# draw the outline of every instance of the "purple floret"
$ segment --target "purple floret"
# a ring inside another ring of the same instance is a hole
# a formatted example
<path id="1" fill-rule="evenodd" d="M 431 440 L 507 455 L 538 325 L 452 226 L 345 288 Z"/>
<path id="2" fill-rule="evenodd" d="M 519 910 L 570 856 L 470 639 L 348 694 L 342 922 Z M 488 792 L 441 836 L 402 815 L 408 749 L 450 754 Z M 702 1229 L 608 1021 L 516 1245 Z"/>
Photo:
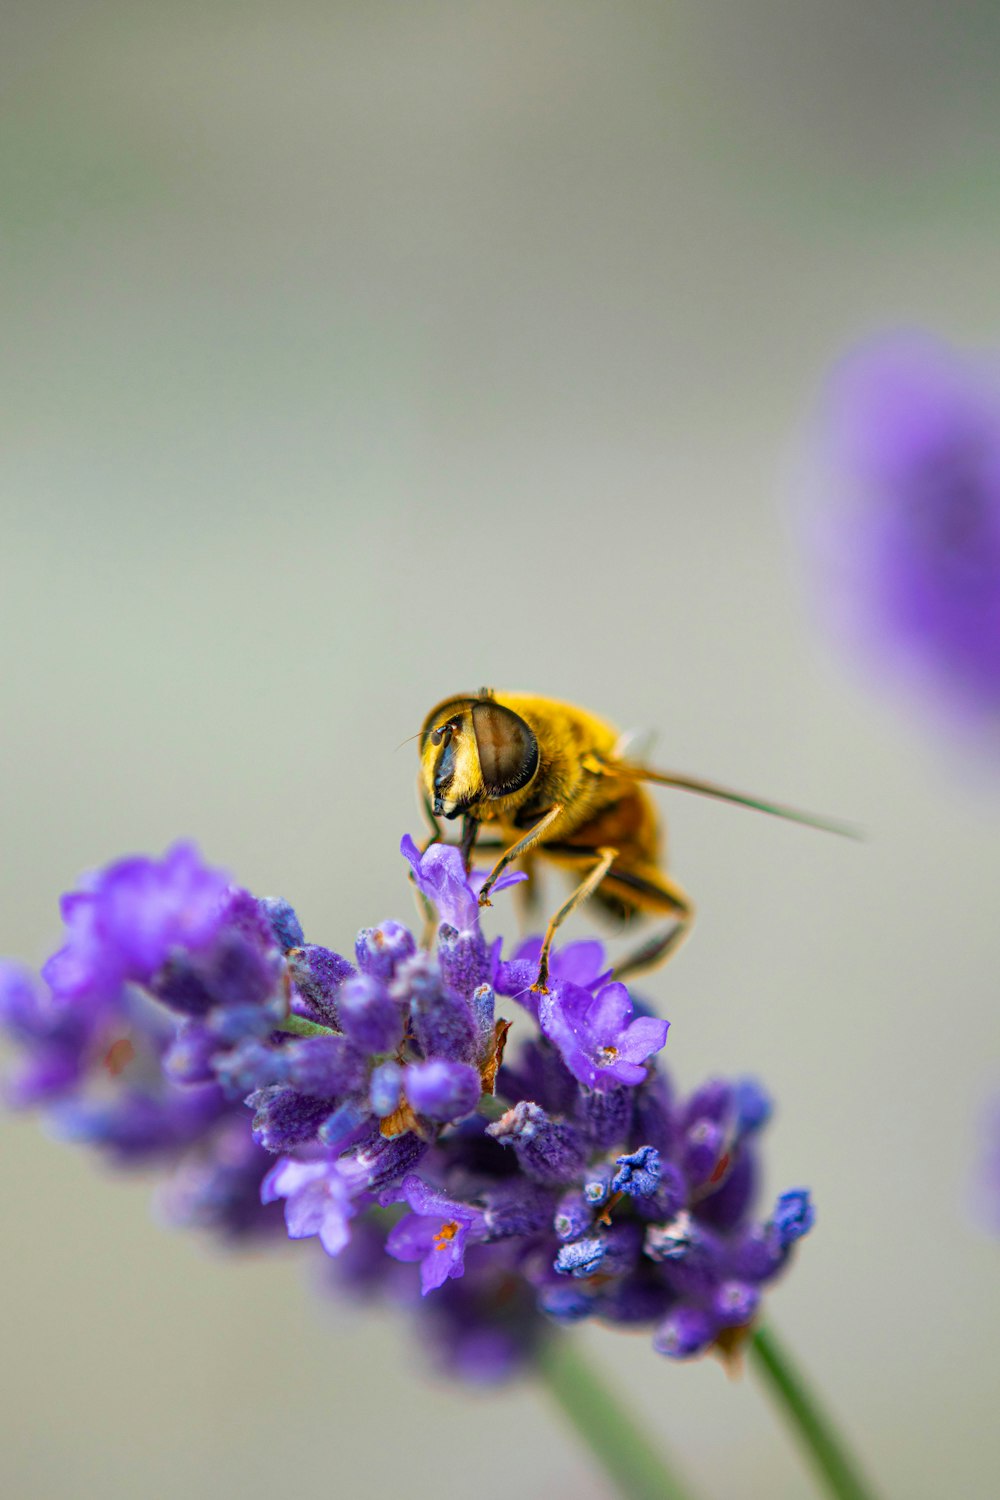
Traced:
<path id="1" fill-rule="evenodd" d="M 90 1065 L 104 1028 L 118 1010 L 117 1001 L 88 998 L 87 1002 L 67 1003 L 19 965 L 0 963 L 0 1024 L 20 1050 L 17 1069 L 5 1082 L 5 1098 L 14 1108 L 29 1108 L 60 1098 L 78 1086 Z"/>
<path id="2" fill-rule="evenodd" d="M 607 1088 L 616 1083 L 636 1086 L 646 1077 L 645 1061 L 665 1045 L 669 1023 L 649 1016 L 633 1017 L 633 1006 L 626 987 L 619 983 L 607 984 L 595 994 L 567 981 L 540 998 L 539 1021 L 542 1032 L 557 1046 L 568 1069 L 582 1083 L 592 1088 Z"/>
<path id="3" fill-rule="evenodd" d="M 440 922 L 448 924 L 460 932 L 479 930 L 479 911 L 478 898 L 468 881 L 460 851 L 455 847 L 436 843 L 421 854 L 411 837 L 406 835 L 400 844 L 401 851 L 410 864 L 418 890 L 435 906 Z"/>
<path id="4" fill-rule="evenodd" d="M 551 950 L 549 961 L 549 987 L 553 988 L 569 983 L 592 992 L 610 980 L 611 970 L 606 966 L 604 945 L 596 940 L 574 942 Z M 532 937 L 521 943 L 510 959 L 499 964 L 495 984 L 497 993 L 517 999 L 537 1020 L 539 994 L 532 989 L 537 979 L 543 941 L 541 937 Z"/>
<path id="5" fill-rule="evenodd" d="M 350 1238 L 350 1222 L 357 1212 L 358 1183 L 335 1161 L 298 1161 L 283 1156 L 264 1178 L 260 1190 L 262 1204 L 268 1204 L 285 1198 L 285 1215 L 289 1238 L 296 1239 L 317 1236 L 327 1254 L 338 1255 Z"/>
<path id="6" fill-rule="evenodd" d="M 486 1221 L 482 1213 L 435 1190 L 415 1175 L 408 1175 L 401 1185 L 399 1197 L 411 1210 L 390 1231 L 386 1243 L 387 1252 L 400 1261 L 420 1261 L 422 1290 L 424 1295 L 440 1287 L 445 1280 L 463 1275 L 466 1245 L 471 1240 L 485 1237 Z"/>
<path id="7" fill-rule="evenodd" d="M 176 949 L 198 954 L 211 944 L 225 919 L 225 901 L 230 887 L 227 875 L 204 865 L 193 843 L 178 842 L 159 860 L 139 856 L 120 860 L 87 879 L 81 888 L 63 898 L 61 908 L 68 940 L 43 968 L 43 976 L 55 993 L 68 998 L 97 994 L 113 994 L 125 981 L 148 982 Z"/>
<path id="8" fill-rule="evenodd" d="M 406 1069 L 404 1086 L 407 1099 L 416 1113 L 441 1122 L 458 1121 L 475 1109 L 481 1094 L 481 1082 L 478 1070 L 467 1064 L 436 1058 L 426 1062 L 411 1063 Z"/>
<path id="9" fill-rule="evenodd" d="M 402 840 L 400 850 L 411 866 L 417 888 L 436 908 L 439 922 L 447 924 L 460 933 L 479 932 L 479 898 L 476 886 L 482 884 L 482 878 L 466 874 L 461 854 L 456 847 L 438 843 L 431 845 L 422 855 L 408 834 Z M 505 872 L 491 888 L 495 894 L 527 878 L 522 872 Z"/>
<path id="10" fill-rule="evenodd" d="M 613 1192 L 623 1192 L 634 1197 L 648 1197 L 656 1192 L 662 1177 L 662 1165 L 659 1154 L 652 1146 L 646 1145 L 631 1154 L 620 1156 L 616 1159 L 617 1170 L 611 1184 Z"/>
<path id="11" fill-rule="evenodd" d="M 416 952 L 417 945 L 414 937 L 408 928 L 394 921 L 388 921 L 375 928 L 363 929 L 358 935 L 355 945 L 355 953 L 359 969 L 366 975 L 385 981 L 391 979 L 398 965 Z"/>
<path id="12" fill-rule="evenodd" d="M 183 1155 L 157 1194 L 156 1204 L 159 1216 L 170 1226 L 210 1231 L 227 1242 L 286 1237 L 286 1229 L 279 1203 L 261 1203 L 262 1180 L 274 1166 L 274 1157 L 258 1146 L 247 1133 L 245 1114 L 229 1113 L 220 1121 L 219 1126 Z"/>
<path id="13" fill-rule="evenodd" d="M 292 1009 L 317 1023 L 338 1028 L 340 1024 L 338 1004 L 340 990 L 355 972 L 353 965 L 336 953 L 320 945 L 304 944 L 289 951 L 287 959 L 288 974 L 294 991 Z"/>
<path id="14" fill-rule="evenodd" d="M 778 1199 L 771 1221 L 783 1250 L 807 1233 L 814 1225 L 816 1216 L 809 1191 L 805 1189 L 797 1189 L 785 1192 Z"/>
<path id="15" fill-rule="evenodd" d="M 302 927 L 297 915 L 289 903 L 281 898 L 266 897 L 259 900 L 259 908 L 269 924 L 275 940 L 283 951 L 299 946 L 305 941 Z"/>

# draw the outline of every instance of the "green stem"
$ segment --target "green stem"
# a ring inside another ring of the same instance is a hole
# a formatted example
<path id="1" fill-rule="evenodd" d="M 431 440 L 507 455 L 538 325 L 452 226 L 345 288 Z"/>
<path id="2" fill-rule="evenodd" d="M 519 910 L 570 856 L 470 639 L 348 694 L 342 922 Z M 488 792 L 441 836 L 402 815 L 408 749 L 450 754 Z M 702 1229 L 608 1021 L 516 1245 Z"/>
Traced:
<path id="1" fill-rule="evenodd" d="M 539 1356 L 540 1373 L 547 1389 L 613 1481 L 624 1500 L 688 1500 L 689 1493 L 666 1464 L 660 1452 L 588 1365 L 582 1362 L 576 1341 L 568 1335 L 554 1334 L 543 1341 Z"/>
<path id="2" fill-rule="evenodd" d="M 334 1029 L 311 1021 L 294 1013 L 290 1013 L 277 1024 L 275 1029 L 298 1036 L 305 1037 L 337 1035 Z"/>
<path id="3" fill-rule="evenodd" d="M 749 1341 L 751 1355 L 807 1456 L 835 1500 L 874 1500 L 874 1494 L 862 1476 L 846 1445 L 769 1328 L 760 1326 Z"/>
<path id="4" fill-rule="evenodd" d="M 510 1107 L 506 1102 L 494 1096 L 483 1093 L 480 1097 L 476 1112 L 482 1116 L 492 1121 L 499 1120 Z"/>

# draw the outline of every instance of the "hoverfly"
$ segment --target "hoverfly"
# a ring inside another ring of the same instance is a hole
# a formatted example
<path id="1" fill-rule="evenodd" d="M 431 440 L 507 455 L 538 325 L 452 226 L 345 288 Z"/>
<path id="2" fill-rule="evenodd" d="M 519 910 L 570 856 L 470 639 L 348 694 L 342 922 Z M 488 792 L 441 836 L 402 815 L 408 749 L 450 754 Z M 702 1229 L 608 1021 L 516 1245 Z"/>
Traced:
<path id="1" fill-rule="evenodd" d="M 616 980 L 661 965 L 688 935 L 695 911 L 687 892 L 663 869 L 661 830 L 656 808 L 642 782 L 678 788 L 736 803 L 814 827 L 847 834 L 853 832 L 844 825 L 687 776 L 656 770 L 621 757 L 622 734 L 605 720 L 577 706 L 549 698 L 482 688 L 478 694 L 449 697 L 431 710 L 420 733 L 420 791 L 432 832 L 424 848 L 443 837 L 439 818 L 463 820 L 461 846 L 468 870 L 476 846 L 503 849 L 481 888 L 480 905 L 490 905 L 489 893 L 504 869 L 519 859 L 530 877 L 538 855 L 570 871 L 579 882 L 547 923 L 535 989 L 546 989 L 551 948 L 557 928 L 582 901 L 593 898 L 607 914 L 620 918 L 662 914 L 669 924 L 616 966 Z M 490 824 L 500 839 L 479 843 L 481 826 Z"/>

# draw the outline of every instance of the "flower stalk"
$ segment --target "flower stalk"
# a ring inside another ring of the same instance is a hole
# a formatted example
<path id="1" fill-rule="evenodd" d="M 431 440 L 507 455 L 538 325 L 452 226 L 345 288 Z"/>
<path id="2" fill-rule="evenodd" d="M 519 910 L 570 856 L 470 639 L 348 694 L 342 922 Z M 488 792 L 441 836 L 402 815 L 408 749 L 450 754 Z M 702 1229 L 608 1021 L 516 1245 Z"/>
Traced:
<path id="1" fill-rule="evenodd" d="M 614 1483 L 623 1500 L 696 1500 L 689 1488 L 681 1482 L 660 1451 L 581 1356 L 579 1342 L 567 1335 L 556 1334 L 542 1341 L 537 1355 L 541 1379 L 555 1402 Z"/>
<path id="2" fill-rule="evenodd" d="M 862 1476 L 854 1457 L 770 1328 L 765 1325 L 757 1328 L 749 1343 L 750 1355 L 764 1382 L 827 1491 L 836 1500 L 876 1500 L 874 1493 Z"/>
<path id="3" fill-rule="evenodd" d="M 282 1019 L 275 1029 L 281 1032 L 300 1037 L 331 1036 L 337 1034 L 331 1027 L 311 1021 L 304 1017 L 291 1013 Z"/>

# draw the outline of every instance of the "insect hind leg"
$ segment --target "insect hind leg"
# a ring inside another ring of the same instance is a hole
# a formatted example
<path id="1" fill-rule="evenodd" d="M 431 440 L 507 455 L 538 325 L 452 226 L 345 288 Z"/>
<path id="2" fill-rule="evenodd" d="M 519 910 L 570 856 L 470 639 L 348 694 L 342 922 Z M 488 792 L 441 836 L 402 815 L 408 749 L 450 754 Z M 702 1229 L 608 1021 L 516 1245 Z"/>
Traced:
<path id="1" fill-rule="evenodd" d="M 689 934 L 695 915 L 694 905 L 682 887 L 670 877 L 650 866 L 644 866 L 641 872 L 612 865 L 603 889 L 632 909 L 651 915 L 669 915 L 669 926 L 652 936 L 620 961 L 613 970 L 613 980 L 620 981 L 647 972 L 666 963 Z"/>

